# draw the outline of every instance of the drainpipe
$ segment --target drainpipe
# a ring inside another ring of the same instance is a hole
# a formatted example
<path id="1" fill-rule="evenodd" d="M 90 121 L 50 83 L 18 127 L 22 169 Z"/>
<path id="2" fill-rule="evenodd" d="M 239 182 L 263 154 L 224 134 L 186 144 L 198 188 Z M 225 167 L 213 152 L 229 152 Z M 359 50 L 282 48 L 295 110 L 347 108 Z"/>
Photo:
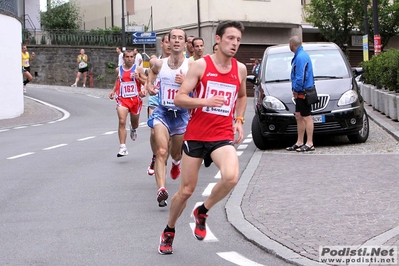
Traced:
<path id="1" fill-rule="evenodd" d="M 201 37 L 201 33 L 200 26 L 201 22 L 200 17 L 200 0 L 197 0 L 197 16 L 198 22 L 197 20 L 198 28 L 198 37 Z"/>
<path id="2" fill-rule="evenodd" d="M 113 5 L 114 7 L 114 2 L 115 1 L 111 0 L 111 27 L 114 27 L 114 12 Z"/>

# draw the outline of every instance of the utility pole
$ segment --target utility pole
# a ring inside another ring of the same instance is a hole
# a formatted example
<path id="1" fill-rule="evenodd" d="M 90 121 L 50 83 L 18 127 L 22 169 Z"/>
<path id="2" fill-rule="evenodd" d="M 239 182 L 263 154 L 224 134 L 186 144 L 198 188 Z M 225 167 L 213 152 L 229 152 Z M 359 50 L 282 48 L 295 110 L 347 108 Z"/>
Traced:
<path id="1" fill-rule="evenodd" d="M 113 9 L 114 5 L 114 1 L 112 0 L 111 1 L 111 26 L 113 29 L 114 25 L 114 7 Z"/>
<path id="2" fill-rule="evenodd" d="M 369 0 L 364 0 L 364 30 L 366 35 L 370 34 L 369 33 L 368 16 L 368 4 Z"/>
<path id="3" fill-rule="evenodd" d="M 369 59 L 369 45 L 368 47 L 369 39 L 369 34 L 368 15 L 368 4 L 369 0 L 364 0 L 364 30 L 363 43 L 362 41 L 363 47 L 363 61 L 368 61 Z"/>
<path id="4" fill-rule="evenodd" d="M 125 51 L 126 49 L 125 31 L 125 24 L 124 7 L 124 0 L 121 0 L 122 6 L 122 16 L 121 20 L 122 24 L 122 51 Z"/>
<path id="5" fill-rule="evenodd" d="M 374 54 L 376 55 L 380 53 L 381 51 L 381 39 L 379 30 L 378 13 L 378 0 L 373 0 L 373 15 L 374 33 Z"/>

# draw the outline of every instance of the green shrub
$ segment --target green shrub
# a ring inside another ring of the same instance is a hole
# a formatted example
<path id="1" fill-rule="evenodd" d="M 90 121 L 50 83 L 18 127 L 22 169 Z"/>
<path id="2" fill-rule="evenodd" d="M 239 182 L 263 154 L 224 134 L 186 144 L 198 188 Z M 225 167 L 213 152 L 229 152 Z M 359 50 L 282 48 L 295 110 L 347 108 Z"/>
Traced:
<path id="1" fill-rule="evenodd" d="M 395 49 L 390 49 L 372 57 L 370 61 L 364 61 L 359 64 L 364 70 L 361 80 L 368 84 L 382 86 L 391 91 L 399 92 L 399 51 Z"/>
<path id="2" fill-rule="evenodd" d="M 381 73 L 380 81 L 381 79 L 381 85 L 388 89 L 392 91 L 398 91 L 397 74 L 398 70 L 399 52 L 395 49 L 389 49 L 389 50 L 381 54 L 381 69 L 380 75 Z"/>

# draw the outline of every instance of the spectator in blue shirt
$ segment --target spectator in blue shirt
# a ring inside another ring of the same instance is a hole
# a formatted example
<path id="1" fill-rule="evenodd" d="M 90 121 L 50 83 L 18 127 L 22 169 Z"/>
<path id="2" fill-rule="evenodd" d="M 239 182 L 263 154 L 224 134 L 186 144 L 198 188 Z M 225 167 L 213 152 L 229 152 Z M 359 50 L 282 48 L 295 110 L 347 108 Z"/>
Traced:
<path id="1" fill-rule="evenodd" d="M 291 65 L 291 78 L 293 95 L 295 100 L 295 116 L 297 123 L 297 134 L 298 132 L 297 142 L 292 146 L 285 149 L 291 151 L 306 152 L 315 150 L 313 143 L 313 133 L 314 127 L 313 120 L 311 116 L 311 105 L 306 104 L 304 89 L 309 88 L 314 86 L 314 80 L 312 63 L 310 58 L 303 48 L 301 39 L 297 36 L 293 36 L 289 41 L 290 50 L 294 53 Z M 304 142 L 304 137 L 306 131 L 306 145 Z"/>

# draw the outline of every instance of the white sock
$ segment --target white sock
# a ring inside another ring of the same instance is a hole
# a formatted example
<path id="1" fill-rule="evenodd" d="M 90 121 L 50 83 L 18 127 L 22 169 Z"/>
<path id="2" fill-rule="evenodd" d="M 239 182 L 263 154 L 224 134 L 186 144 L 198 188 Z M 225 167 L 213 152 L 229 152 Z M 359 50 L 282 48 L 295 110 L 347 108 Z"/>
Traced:
<path id="1" fill-rule="evenodd" d="M 173 164 L 177 165 L 180 164 L 180 159 L 179 161 L 173 160 L 172 159 Z"/>
<path id="2" fill-rule="evenodd" d="M 126 144 L 120 144 L 120 148 L 126 148 Z"/>

